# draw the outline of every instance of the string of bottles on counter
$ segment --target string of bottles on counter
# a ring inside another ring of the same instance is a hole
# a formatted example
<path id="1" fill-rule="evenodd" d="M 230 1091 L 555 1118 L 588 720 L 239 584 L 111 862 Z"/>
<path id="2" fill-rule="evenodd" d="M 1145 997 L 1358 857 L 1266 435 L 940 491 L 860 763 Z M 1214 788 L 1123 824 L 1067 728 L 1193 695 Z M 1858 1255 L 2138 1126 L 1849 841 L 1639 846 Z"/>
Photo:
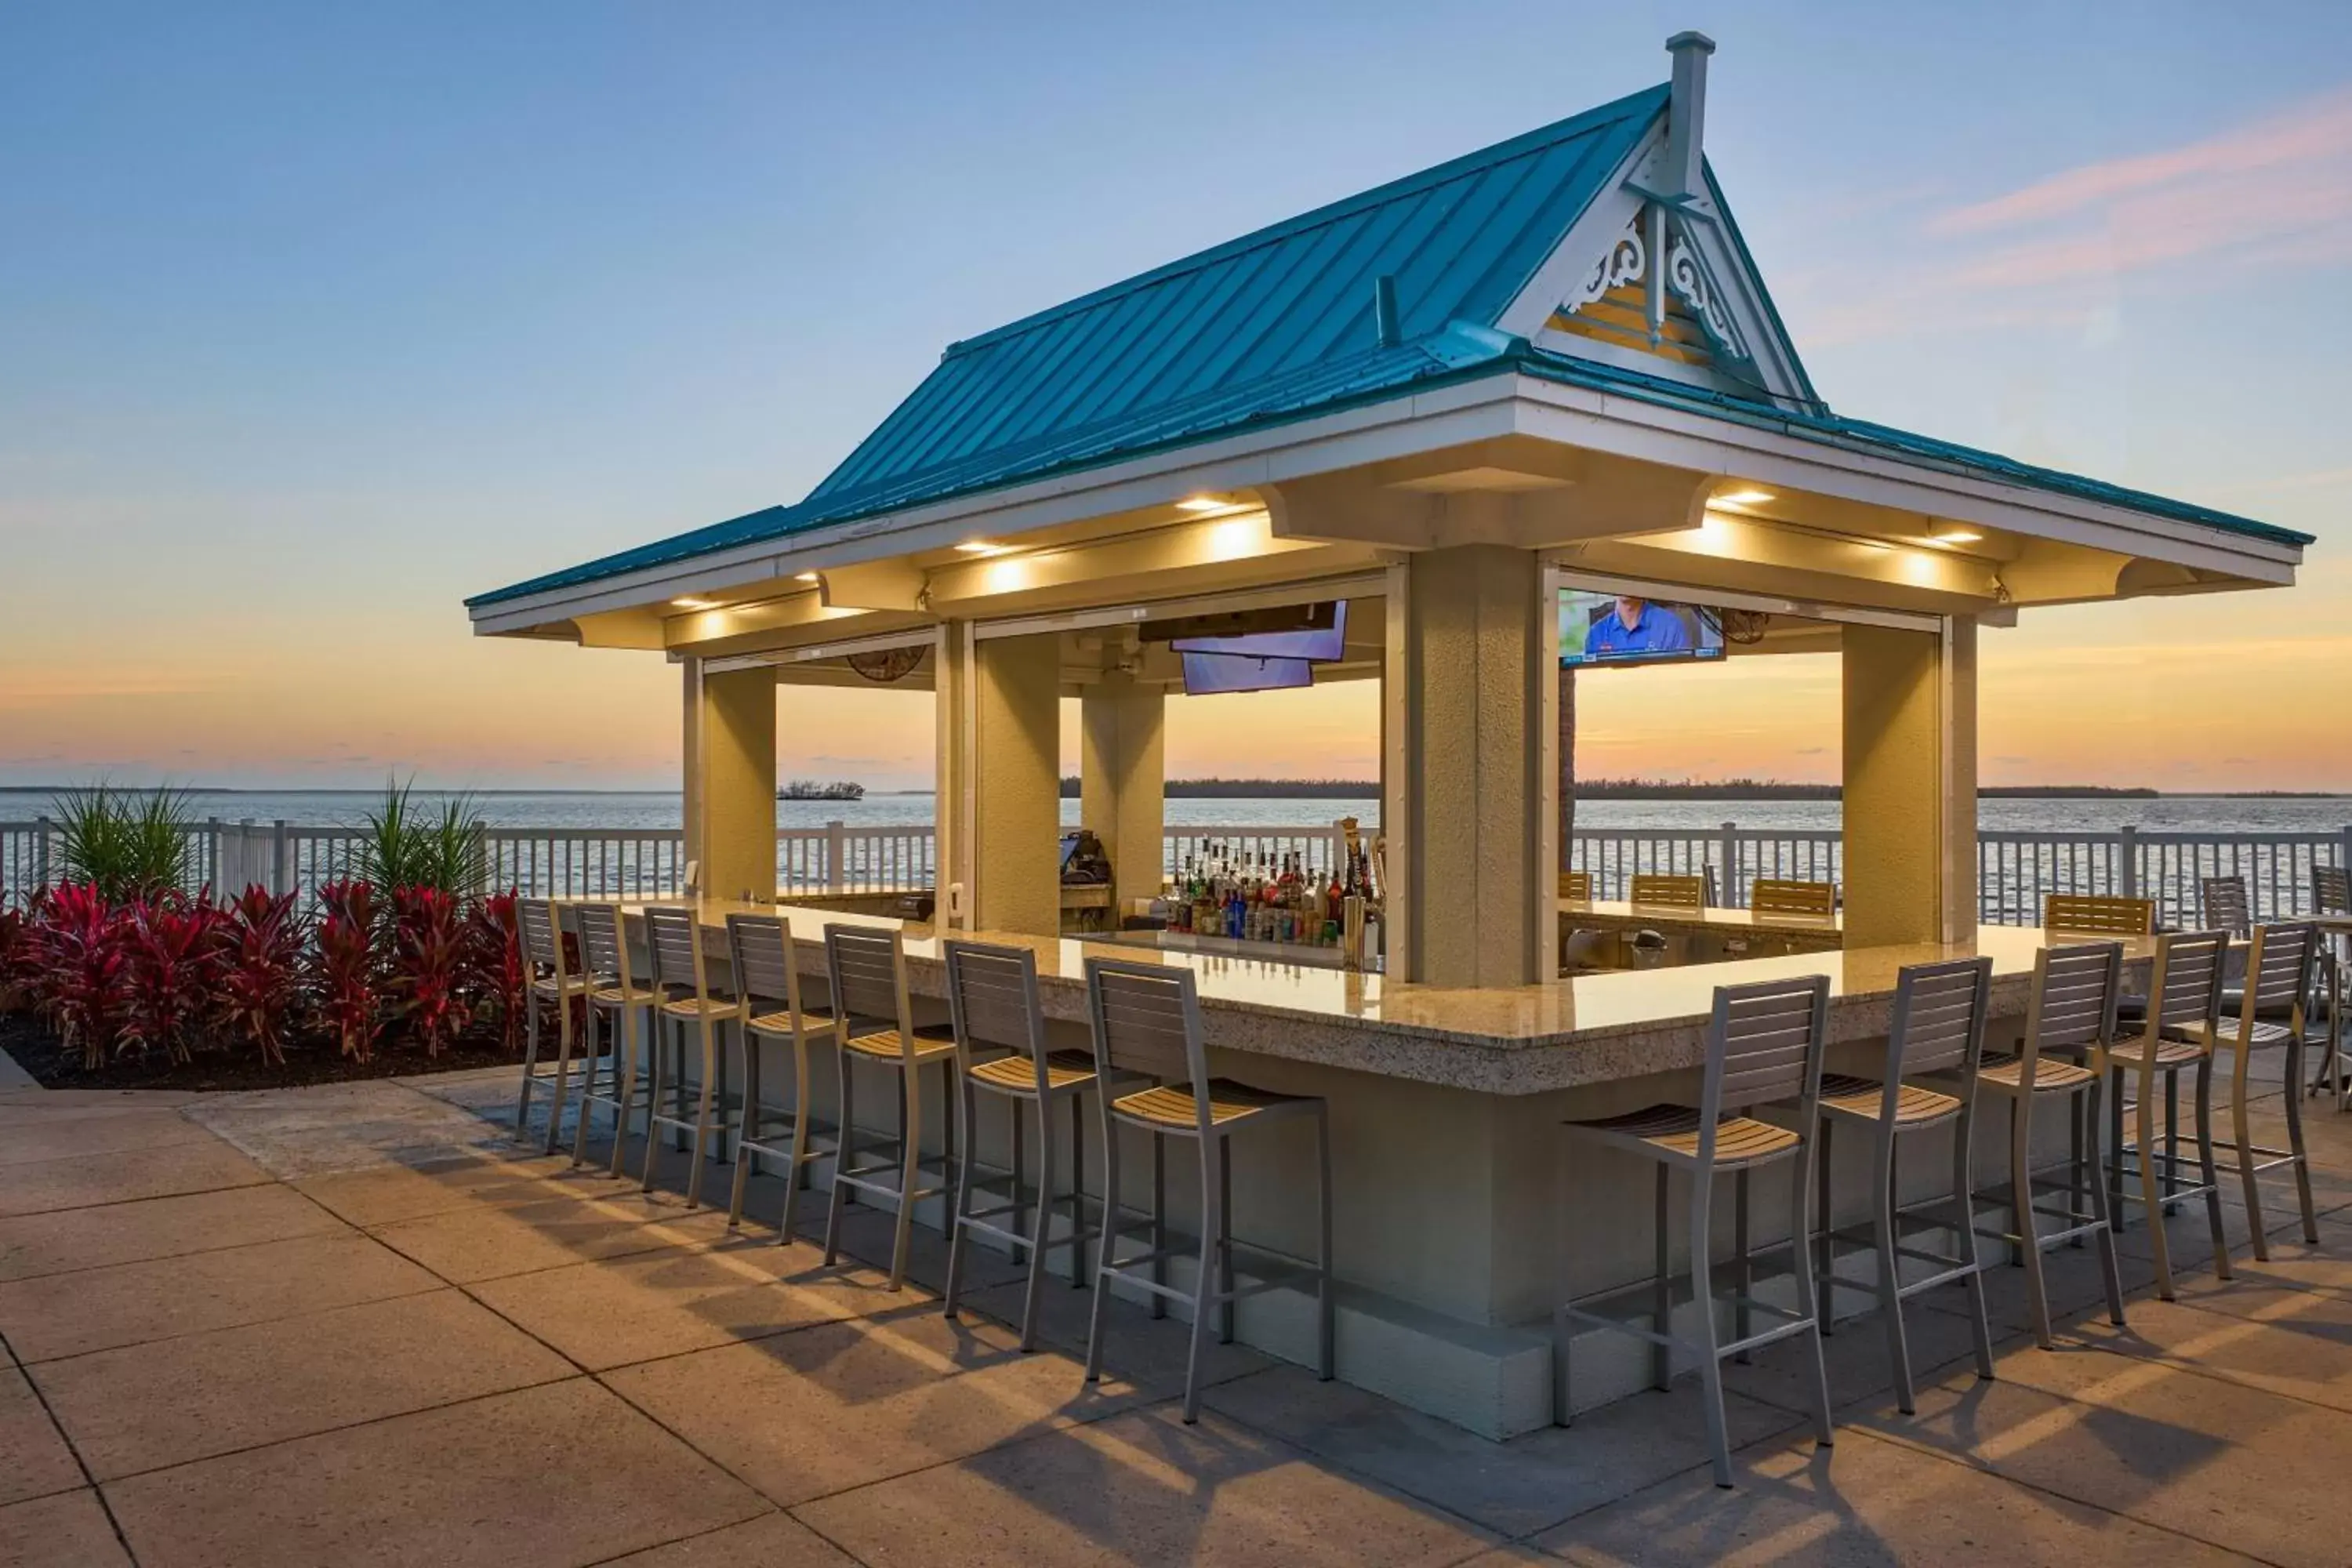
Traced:
<path id="1" fill-rule="evenodd" d="M 1240 852 L 1206 837 L 1189 847 L 1163 902 L 1170 930 L 1263 942 L 1339 946 L 1349 898 L 1376 905 L 1372 858 L 1363 847 L 1349 846 L 1341 865 L 1320 876 L 1295 851 L 1275 856 Z"/>

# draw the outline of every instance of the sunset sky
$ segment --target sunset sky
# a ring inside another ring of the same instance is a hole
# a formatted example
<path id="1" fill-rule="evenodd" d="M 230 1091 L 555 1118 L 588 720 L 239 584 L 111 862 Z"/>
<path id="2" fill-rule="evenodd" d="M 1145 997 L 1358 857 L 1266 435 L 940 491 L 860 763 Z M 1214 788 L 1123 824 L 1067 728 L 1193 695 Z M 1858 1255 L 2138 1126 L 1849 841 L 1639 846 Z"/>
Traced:
<path id="1" fill-rule="evenodd" d="M 2294 591 L 2043 612 L 1984 639 L 1985 781 L 2352 790 L 2352 572 L 2343 550 L 2352 471 L 2352 5 L 2112 6 L 1488 3 L 813 6 L 772 4 L 160 5 L 14 0 L 0 25 L 0 784 L 113 778 L 263 786 L 370 785 L 393 770 L 440 786 L 667 786 L 677 782 L 677 676 L 655 656 L 472 639 L 464 595 L 805 493 L 958 339 L 1247 230 L 1663 79 L 1666 35 L 1694 26 L 1715 37 L 1707 150 L 1814 381 L 1836 409 L 2318 533 Z M 1836 776 L 1837 664 L 1816 657 L 1607 675 L 1584 686 L 1587 774 Z M 1374 691 L 1372 688 L 1173 705 L 1171 773 L 1370 775 L 1377 764 Z M 863 710 L 788 701 L 781 768 L 884 785 L 929 783 L 929 701 L 901 697 Z"/>

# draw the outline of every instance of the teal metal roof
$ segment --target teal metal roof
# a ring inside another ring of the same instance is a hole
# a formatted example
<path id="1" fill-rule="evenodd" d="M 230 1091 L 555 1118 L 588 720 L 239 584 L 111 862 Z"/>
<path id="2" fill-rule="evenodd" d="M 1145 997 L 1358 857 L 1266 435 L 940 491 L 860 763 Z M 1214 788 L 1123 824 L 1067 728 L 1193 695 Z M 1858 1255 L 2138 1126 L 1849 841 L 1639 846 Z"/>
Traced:
<path id="1" fill-rule="evenodd" d="M 2284 542 L 2310 543 L 2309 536 L 1893 429 L 1700 388 L 1541 349 L 1492 327 L 1666 106 L 1664 84 L 1212 248 L 951 346 L 928 378 L 799 505 L 772 507 L 471 598 L 468 606 L 487 605 L 814 530 L 1395 396 L 1407 388 L 1516 370 L 1776 427 L 1797 437 L 1874 447 L 1895 456 Z M 1373 345 L 1373 282 L 1392 276 L 1400 310 L 1398 343 Z"/>

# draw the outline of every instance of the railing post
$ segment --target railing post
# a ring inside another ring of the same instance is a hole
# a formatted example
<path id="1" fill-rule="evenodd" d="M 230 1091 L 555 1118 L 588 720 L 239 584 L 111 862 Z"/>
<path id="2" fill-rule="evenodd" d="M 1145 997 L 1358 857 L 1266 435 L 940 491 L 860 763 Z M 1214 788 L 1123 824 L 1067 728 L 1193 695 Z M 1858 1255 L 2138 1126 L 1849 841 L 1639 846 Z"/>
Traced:
<path id="1" fill-rule="evenodd" d="M 273 822 L 272 868 L 272 892 L 280 897 L 292 889 L 295 868 L 292 863 L 291 844 L 287 823 L 281 818 Z"/>
<path id="2" fill-rule="evenodd" d="M 846 864 L 847 838 L 845 822 L 835 820 L 827 822 L 827 879 L 830 891 L 845 893 L 848 889 Z"/>
<path id="3" fill-rule="evenodd" d="M 52 829 L 51 820 L 45 815 L 36 818 L 35 850 L 34 855 L 37 886 L 45 889 L 52 885 L 50 843 Z"/>
<path id="4" fill-rule="evenodd" d="M 2137 829 L 2131 826 L 2124 826 L 2118 830 L 2117 873 L 2121 897 L 2135 898 L 2141 896 L 2138 890 L 2140 884 L 2138 859 Z"/>
<path id="5" fill-rule="evenodd" d="M 2352 825 L 2347 825 L 2340 829 L 2337 851 L 2338 858 L 2337 864 L 2352 871 Z M 2316 906 L 2315 888 L 2316 880 L 2315 876 L 2314 879 L 2315 889 L 2314 906 Z"/>
<path id="6" fill-rule="evenodd" d="M 1719 831 L 1719 853 L 1724 869 L 1722 895 L 1727 907 L 1744 907 L 1747 901 L 1742 893 L 1738 855 L 1736 822 L 1727 821 L 1721 824 Z"/>

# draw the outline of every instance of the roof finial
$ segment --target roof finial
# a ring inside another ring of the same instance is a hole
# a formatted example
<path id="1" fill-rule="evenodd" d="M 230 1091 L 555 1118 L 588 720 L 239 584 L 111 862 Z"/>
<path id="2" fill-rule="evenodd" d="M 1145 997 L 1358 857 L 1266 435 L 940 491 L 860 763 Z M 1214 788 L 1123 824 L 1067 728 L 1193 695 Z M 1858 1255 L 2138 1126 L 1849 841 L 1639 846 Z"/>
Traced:
<path id="1" fill-rule="evenodd" d="M 1696 195 L 1702 191 L 1703 140 L 1707 58 L 1717 48 L 1713 40 L 1696 31 L 1685 31 L 1671 37 L 1665 45 L 1673 59 L 1668 115 L 1668 136 L 1664 195 L 1678 196 Z"/>

